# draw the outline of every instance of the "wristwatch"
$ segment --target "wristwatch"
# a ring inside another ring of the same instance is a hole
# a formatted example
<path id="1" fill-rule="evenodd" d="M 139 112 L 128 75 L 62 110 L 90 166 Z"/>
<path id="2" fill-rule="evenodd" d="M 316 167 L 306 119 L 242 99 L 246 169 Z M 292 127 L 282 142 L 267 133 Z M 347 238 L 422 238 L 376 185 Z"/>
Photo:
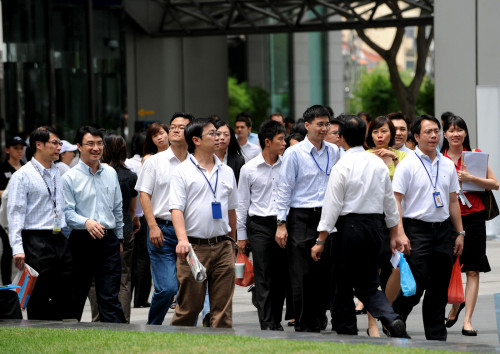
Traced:
<path id="1" fill-rule="evenodd" d="M 316 241 L 316 245 L 324 245 L 326 241 L 322 241 L 318 239 L 320 238 L 317 238 Z"/>
<path id="2" fill-rule="evenodd" d="M 279 220 L 278 218 L 277 222 L 277 226 L 279 226 L 286 223 L 286 220 Z"/>
<path id="3" fill-rule="evenodd" d="M 457 235 L 461 235 L 465 237 L 466 233 L 465 231 L 460 231 L 462 232 L 458 232 Z"/>

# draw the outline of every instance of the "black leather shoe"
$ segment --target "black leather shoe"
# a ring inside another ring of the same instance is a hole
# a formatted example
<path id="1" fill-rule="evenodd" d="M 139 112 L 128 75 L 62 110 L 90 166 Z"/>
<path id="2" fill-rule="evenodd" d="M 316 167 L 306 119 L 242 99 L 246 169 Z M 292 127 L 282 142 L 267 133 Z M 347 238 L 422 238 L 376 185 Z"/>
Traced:
<path id="1" fill-rule="evenodd" d="M 457 312 L 454 319 L 451 319 L 447 318 L 445 324 L 447 328 L 451 328 L 457 321 L 459 317 L 459 315 L 462 310 L 465 306 L 465 303 L 461 303 Z"/>
<path id="2" fill-rule="evenodd" d="M 404 321 L 398 318 L 398 319 L 394 320 L 387 328 L 388 334 L 390 337 L 399 338 L 404 338 L 411 339 L 411 337 L 407 334 L 406 329 L 406 327 Z"/>
<path id="3" fill-rule="evenodd" d="M 471 330 L 465 330 L 463 327 L 462 330 L 462 335 L 467 336 L 477 336 L 478 331 L 473 329 Z"/>
<path id="4" fill-rule="evenodd" d="M 134 308 L 148 308 L 152 305 L 148 302 L 146 302 L 146 303 L 138 305 L 134 305 Z"/>

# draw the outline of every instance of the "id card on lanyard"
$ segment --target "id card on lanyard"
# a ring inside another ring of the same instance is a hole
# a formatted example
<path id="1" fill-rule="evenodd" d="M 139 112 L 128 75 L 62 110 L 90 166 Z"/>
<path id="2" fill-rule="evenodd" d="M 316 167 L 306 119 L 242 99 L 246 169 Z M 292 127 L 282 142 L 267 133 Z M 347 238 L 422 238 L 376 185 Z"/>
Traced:
<path id="1" fill-rule="evenodd" d="M 202 174 L 214 196 L 214 200 L 211 204 L 212 210 L 212 215 L 213 219 L 222 219 L 222 214 L 221 203 L 216 200 L 216 194 L 218 182 L 218 176 L 219 170 L 216 171 L 216 179 L 215 188 L 212 188 L 212 186 L 210 182 L 201 169 L 196 164 L 192 159 L 190 156 L 190 158 L 191 162 L 197 167 L 199 172 Z"/>
<path id="2" fill-rule="evenodd" d="M 55 175 L 53 179 L 54 187 L 54 195 L 52 195 L 52 193 L 42 173 L 32 160 L 31 162 L 33 166 L 37 171 L 39 173 L 47 188 L 49 195 L 53 202 L 55 216 L 54 219 L 53 233 L 56 234 L 61 232 L 62 226 L 62 221 L 61 217 L 59 217 L 57 210 L 57 188 Z"/>
<path id="3" fill-rule="evenodd" d="M 437 191 L 437 184 L 439 172 L 439 159 L 437 162 L 437 169 L 436 176 L 434 184 L 430 175 L 422 160 L 415 151 L 416 155 L 422 164 L 428 176 L 432 186 L 434 190 L 433 197 L 436 208 L 440 208 L 444 207 L 444 205 L 440 192 Z"/>

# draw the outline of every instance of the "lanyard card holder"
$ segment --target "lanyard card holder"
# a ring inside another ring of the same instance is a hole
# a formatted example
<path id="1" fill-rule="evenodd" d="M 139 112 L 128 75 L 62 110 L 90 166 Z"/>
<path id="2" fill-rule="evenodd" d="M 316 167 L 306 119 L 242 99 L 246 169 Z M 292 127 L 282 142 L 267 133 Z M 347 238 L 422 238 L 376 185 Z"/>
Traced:
<path id="1" fill-rule="evenodd" d="M 213 219 L 222 219 L 222 215 L 221 204 L 220 202 L 212 202 L 212 211 Z"/>
<path id="2" fill-rule="evenodd" d="M 444 205 L 441 197 L 440 192 L 434 192 L 433 195 L 434 201 L 436 208 L 440 208 L 444 207 Z"/>

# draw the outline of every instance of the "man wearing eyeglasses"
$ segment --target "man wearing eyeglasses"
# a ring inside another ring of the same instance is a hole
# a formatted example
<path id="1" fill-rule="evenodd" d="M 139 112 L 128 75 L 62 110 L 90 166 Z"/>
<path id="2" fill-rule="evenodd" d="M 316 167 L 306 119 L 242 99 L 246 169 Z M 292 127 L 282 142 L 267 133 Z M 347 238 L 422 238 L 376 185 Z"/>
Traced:
<path id="1" fill-rule="evenodd" d="M 326 276 L 323 264 L 315 263 L 310 256 L 310 250 L 317 241 L 318 234 L 317 229 L 320 219 L 324 197 L 331 170 L 339 158 L 339 150 L 337 146 L 323 141 L 330 127 L 330 114 L 326 107 L 319 105 L 314 105 L 306 110 L 303 115 L 308 133 L 304 140 L 285 151 L 283 158 L 278 189 L 277 207 L 278 211 L 277 222 L 276 241 L 280 247 L 287 249 L 291 288 L 292 287 L 295 321 L 295 331 L 302 332 L 318 332 L 327 326 L 325 313 L 327 298 L 318 301 L 318 294 L 324 293 L 319 285 L 324 283 Z"/>
<path id="2" fill-rule="evenodd" d="M 149 229 L 147 243 L 148 251 L 151 262 L 151 268 L 154 286 L 154 291 L 148 316 L 147 324 L 156 325 L 161 325 L 178 289 L 178 285 L 176 273 L 176 252 L 177 238 L 175 233 L 169 208 L 171 177 L 174 169 L 188 157 L 187 145 L 184 135 L 184 129 L 194 118 L 190 113 L 176 112 L 171 118 L 168 136 L 170 147 L 165 151 L 157 153 L 145 161 L 135 187 L 140 194 L 140 200 Z"/>
<path id="3" fill-rule="evenodd" d="M 125 318 L 118 296 L 120 286 L 121 270 L 120 252 L 122 248 L 123 234 L 122 196 L 116 172 L 112 167 L 100 163 L 104 146 L 102 130 L 89 126 L 83 126 L 77 132 L 76 141 L 80 155 L 80 162 L 63 176 L 63 185 L 65 201 L 65 215 L 68 225 L 73 229 L 69 239 L 73 258 L 74 279 L 73 283 L 74 309 L 76 318 L 80 320 L 92 280 L 95 278 L 96 292 L 100 318 L 100 322 L 110 322 L 125 323 Z"/>
<path id="4" fill-rule="evenodd" d="M 171 324 L 177 326 L 194 326 L 197 318 L 203 307 L 207 286 L 210 304 L 210 327 L 232 328 L 232 300 L 235 284 L 235 268 L 232 244 L 235 238 L 236 230 L 237 184 L 232 169 L 220 161 L 215 154 L 219 144 L 219 133 L 208 118 L 197 118 L 186 127 L 185 138 L 191 155 L 174 170 L 170 190 L 170 208 L 174 227 L 178 242 L 176 247 L 177 259 L 177 278 L 179 282 L 178 303 Z M 190 244 L 206 270 L 207 278 L 201 282 L 196 281 L 186 260 Z"/>
<path id="5" fill-rule="evenodd" d="M 58 134 L 52 127 L 39 127 L 32 132 L 30 138 L 30 149 L 34 154 L 31 160 L 12 175 L 9 185 L 9 195 L 7 207 L 9 224 L 9 233 L 15 266 L 22 271 L 26 262 L 38 272 L 39 276 L 27 306 L 28 319 L 45 320 L 59 320 L 72 318 L 70 297 L 66 296 L 65 285 L 70 282 L 72 271 L 71 256 L 67 239 L 61 234 L 61 230 L 65 225 L 62 184 L 58 168 L 52 162 L 58 160 L 61 144 Z"/>

